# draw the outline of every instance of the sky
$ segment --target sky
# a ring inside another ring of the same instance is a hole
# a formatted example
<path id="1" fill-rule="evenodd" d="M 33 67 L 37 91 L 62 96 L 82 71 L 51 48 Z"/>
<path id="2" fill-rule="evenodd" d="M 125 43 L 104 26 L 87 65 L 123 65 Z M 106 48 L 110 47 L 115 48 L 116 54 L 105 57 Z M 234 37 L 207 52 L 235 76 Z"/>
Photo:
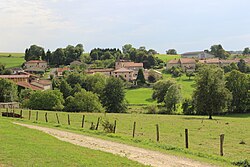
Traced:
<path id="1" fill-rule="evenodd" d="M 250 0 L 0 0 L 0 52 L 22 52 L 31 45 L 34 44 L 44 47 L 46 51 L 49 49 L 53 51 L 57 48 L 63 48 L 69 45 L 83 44 L 86 52 L 96 47 L 103 48 L 122 48 L 123 45 L 130 44 L 137 48 L 144 46 L 148 49 L 154 49 L 160 53 L 165 53 L 165 51 L 171 48 L 175 49 L 180 53 L 191 51 L 200 51 L 205 49 L 209 49 L 211 45 L 220 44 L 227 50 L 242 50 L 246 47 L 250 47 Z"/>

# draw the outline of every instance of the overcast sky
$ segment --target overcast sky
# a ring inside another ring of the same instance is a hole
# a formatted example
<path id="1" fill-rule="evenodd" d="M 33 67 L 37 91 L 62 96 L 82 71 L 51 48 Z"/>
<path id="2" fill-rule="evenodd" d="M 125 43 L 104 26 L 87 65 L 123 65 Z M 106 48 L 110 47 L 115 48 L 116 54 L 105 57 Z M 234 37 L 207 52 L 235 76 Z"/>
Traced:
<path id="1" fill-rule="evenodd" d="M 48 49 L 53 50 L 59 47 L 65 47 L 70 44 L 75 45 L 82 42 L 86 51 L 89 51 L 95 47 L 107 48 L 105 47 L 120 48 L 125 44 L 130 43 L 135 47 L 144 46 L 148 49 L 154 49 L 161 53 L 165 53 L 168 48 L 174 48 L 180 53 L 188 51 L 197 51 L 207 49 L 214 44 L 222 44 L 226 50 L 243 50 L 243 48 L 250 46 L 250 0 L 0 0 L 0 52 L 22 52 L 32 44 L 36 44 Z"/>

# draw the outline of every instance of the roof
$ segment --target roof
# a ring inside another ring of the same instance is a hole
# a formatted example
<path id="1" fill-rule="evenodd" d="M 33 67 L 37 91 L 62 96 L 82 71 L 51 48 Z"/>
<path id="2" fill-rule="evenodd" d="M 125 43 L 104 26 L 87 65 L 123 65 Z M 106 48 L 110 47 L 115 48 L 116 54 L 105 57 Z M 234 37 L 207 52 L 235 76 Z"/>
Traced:
<path id="1" fill-rule="evenodd" d="M 180 58 L 179 60 L 181 64 L 195 64 L 196 63 L 195 59 L 189 58 Z"/>
<path id="2" fill-rule="evenodd" d="M 199 60 L 200 63 L 213 64 L 219 64 L 220 62 L 219 58 L 213 58 L 213 59 Z"/>
<path id="3" fill-rule="evenodd" d="M 27 63 L 25 64 L 30 63 L 48 63 L 46 61 L 40 60 L 31 60 L 24 63 Z"/>
<path id="4" fill-rule="evenodd" d="M 121 68 L 114 71 L 115 72 L 119 72 L 117 73 L 121 72 L 119 73 L 126 72 L 133 72 L 133 70 L 130 70 L 126 68 Z"/>
<path id="5" fill-rule="evenodd" d="M 33 68 L 29 68 L 25 69 L 25 71 L 29 71 L 34 72 L 35 70 L 35 72 L 39 71 L 43 71 L 44 73 L 45 69 L 44 68 L 32 67 Z"/>
<path id="6" fill-rule="evenodd" d="M 51 81 L 49 80 L 38 80 L 38 83 L 45 86 L 47 85 L 51 85 Z"/>
<path id="7" fill-rule="evenodd" d="M 17 82 L 17 85 L 22 87 L 27 88 L 34 90 L 44 90 L 42 88 L 29 84 L 31 83 L 25 82 Z"/>
<path id="8" fill-rule="evenodd" d="M 139 63 L 129 62 L 124 62 L 124 67 L 143 67 L 143 63 Z"/>
<path id="9" fill-rule="evenodd" d="M 184 55 L 197 55 L 205 52 L 203 51 L 196 51 L 192 52 L 188 52 L 181 54 Z"/>
<path id="10" fill-rule="evenodd" d="M 168 61 L 168 64 L 179 64 L 179 60 L 175 59 Z"/>
<path id="11" fill-rule="evenodd" d="M 62 68 L 57 68 L 57 72 L 70 71 L 70 68 L 66 67 Z"/>
<path id="12" fill-rule="evenodd" d="M 88 72 L 110 72 L 115 70 L 112 68 L 104 68 L 102 69 L 88 69 L 87 73 Z"/>
<path id="13" fill-rule="evenodd" d="M 11 78 L 29 78 L 29 75 L 0 75 L 0 78 L 10 79 Z"/>
<path id="14" fill-rule="evenodd" d="M 239 59 L 231 59 L 229 60 L 220 60 L 220 63 L 225 64 L 237 63 L 241 60 Z"/>

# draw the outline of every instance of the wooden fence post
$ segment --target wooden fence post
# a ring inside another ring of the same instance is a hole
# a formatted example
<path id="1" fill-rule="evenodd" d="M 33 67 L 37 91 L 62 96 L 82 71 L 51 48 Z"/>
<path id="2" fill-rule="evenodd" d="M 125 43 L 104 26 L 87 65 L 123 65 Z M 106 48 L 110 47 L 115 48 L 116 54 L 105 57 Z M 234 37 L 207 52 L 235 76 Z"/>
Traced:
<path id="1" fill-rule="evenodd" d="M 57 113 L 56 112 L 56 116 L 58 124 L 60 124 L 59 118 Z"/>
<path id="2" fill-rule="evenodd" d="M 85 115 L 83 115 L 82 118 L 82 129 L 84 126 Z"/>
<path id="3" fill-rule="evenodd" d="M 38 110 L 36 113 L 36 121 L 38 121 Z"/>
<path id="4" fill-rule="evenodd" d="M 133 127 L 133 139 L 135 135 L 136 122 L 134 122 Z"/>
<path id="5" fill-rule="evenodd" d="M 188 148 L 189 147 L 188 138 L 188 129 L 185 129 L 185 147 Z"/>
<path id="6" fill-rule="evenodd" d="M 12 111 L 13 117 L 12 115 L 13 119 L 15 116 L 15 112 L 13 107 L 13 113 Z"/>
<path id="7" fill-rule="evenodd" d="M 114 122 L 114 126 L 113 133 L 117 132 L 116 131 L 116 119 Z"/>
<path id="8" fill-rule="evenodd" d="M 220 137 L 220 155 L 223 156 L 224 155 L 223 152 L 223 146 L 224 138 L 224 134 L 221 134 Z"/>
<path id="9" fill-rule="evenodd" d="M 100 117 L 98 117 L 98 118 L 95 130 L 98 130 L 100 119 Z"/>
<path id="10" fill-rule="evenodd" d="M 31 118 L 31 110 L 29 110 L 29 121 Z"/>
<path id="11" fill-rule="evenodd" d="M 46 111 L 45 115 L 45 119 L 46 123 L 48 122 L 47 113 Z"/>
<path id="12" fill-rule="evenodd" d="M 159 141 L 159 126 L 160 125 L 156 124 L 156 139 L 158 143 Z"/>
<path id="13" fill-rule="evenodd" d="M 68 125 L 70 125 L 70 115 L 68 113 Z"/>
<path id="14" fill-rule="evenodd" d="M 20 113 L 20 117 L 22 120 L 22 112 L 23 112 L 21 108 Z"/>

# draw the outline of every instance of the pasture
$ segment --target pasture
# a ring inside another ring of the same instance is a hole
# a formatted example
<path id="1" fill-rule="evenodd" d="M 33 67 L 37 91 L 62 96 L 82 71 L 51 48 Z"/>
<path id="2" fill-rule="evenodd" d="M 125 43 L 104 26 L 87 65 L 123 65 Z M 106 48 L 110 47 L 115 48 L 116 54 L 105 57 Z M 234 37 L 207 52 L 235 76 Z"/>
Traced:
<path id="1" fill-rule="evenodd" d="M 25 62 L 24 57 L 24 53 L 0 53 L 0 63 L 5 64 L 6 66 L 6 68 L 21 67 L 21 65 Z"/>
<path id="2" fill-rule="evenodd" d="M 125 98 L 128 102 L 129 104 L 136 105 L 146 105 L 154 103 L 156 103 L 156 101 L 152 99 L 152 96 L 153 92 L 152 88 L 140 88 L 136 89 L 130 89 L 126 90 L 126 94 Z"/>
<path id="3" fill-rule="evenodd" d="M 170 55 L 162 54 L 158 54 L 154 56 L 157 57 L 162 60 L 162 61 L 167 62 L 173 59 L 178 59 L 182 56 L 178 55 Z"/>
<path id="4" fill-rule="evenodd" d="M 215 163 L 224 166 L 228 166 L 233 161 L 238 161 L 250 158 L 250 123 L 249 125 L 250 115 L 221 116 L 217 116 L 212 120 L 207 119 L 207 116 L 159 115 L 131 114 L 88 113 L 75 113 L 57 112 L 60 120 L 60 124 L 57 123 L 55 112 L 48 112 L 48 123 L 45 122 L 45 111 L 38 111 L 38 119 L 36 122 L 36 111 L 32 111 L 31 119 L 28 121 L 28 110 L 23 111 L 24 119 L 19 121 L 27 123 L 34 123 L 45 126 L 54 127 L 70 130 L 80 133 L 117 141 L 169 153 Z M 117 125 L 116 130 L 116 134 L 104 133 L 101 124 L 98 131 L 89 130 L 92 122 L 96 125 L 98 117 L 109 121 L 112 123 L 116 120 Z M 224 157 L 219 157 L 219 134 L 225 134 L 224 153 Z M 189 131 L 189 149 L 185 149 L 184 136 L 184 131 L 187 127 Z M 156 142 L 156 124 L 159 124 L 160 134 L 160 142 Z M 136 122 L 135 134 L 135 138 L 132 138 L 133 122 Z M 85 115 L 84 128 L 81 128 L 83 114 Z M 68 125 L 68 114 L 70 114 L 70 125 Z"/>
<path id="5" fill-rule="evenodd" d="M 12 124 L 12 121 L 16 121 L 11 119 L 0 117 L 0 166 L 16 166 L 20 167 L 35 166 L 44 166 L 49 167 L 62 166 L 108 166 L 144 166 L 140 164 L 122 157 L 99 151 L 89 149 L 58 140 L 51 136 L 39 131 L 30 129 L 16 125 Z"/>

